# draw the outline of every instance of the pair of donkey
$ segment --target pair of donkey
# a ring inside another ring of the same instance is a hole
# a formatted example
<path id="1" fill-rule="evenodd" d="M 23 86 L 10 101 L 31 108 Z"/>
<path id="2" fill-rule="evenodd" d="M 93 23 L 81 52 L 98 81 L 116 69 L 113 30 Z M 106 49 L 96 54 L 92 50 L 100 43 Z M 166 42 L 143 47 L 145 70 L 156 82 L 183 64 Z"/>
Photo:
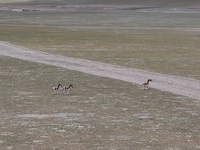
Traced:
<path id="1" fill-rule="evenodd" d="M 59 94 L 60 93 L 69 94 L 69 90 L 74 87 L 72 86 L 74 85 L 64 86 L 60 85 L 62 84 L 58 84 L 58 86 L 54 86 L 52 89 L 52 94 Z"/>

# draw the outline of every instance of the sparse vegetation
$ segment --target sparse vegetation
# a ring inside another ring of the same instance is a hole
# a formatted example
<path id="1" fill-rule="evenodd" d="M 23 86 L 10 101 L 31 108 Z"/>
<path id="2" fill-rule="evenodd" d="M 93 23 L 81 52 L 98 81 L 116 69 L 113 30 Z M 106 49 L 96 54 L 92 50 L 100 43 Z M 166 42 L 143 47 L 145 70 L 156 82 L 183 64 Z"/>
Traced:
<path id="1" fill-rule="evenodd" d="M 200 105 L 199 101 L 149 88 L 145 91 L 139 86 L 116 80 L 104 78 L 56 67 L 0 56 L 0 101 L 1 119 L 0 149 L 13 149 L 18 150 L 39 149 L 43 150 L 52 149 L 62 150 L 69 149 L 163 149 L 199 149 L 199 121 Z M 48 11 L 46 12 L 28 12 L 22 13 L 0 12 L 0 40 L 23 46 L 35 50 L 56 54 L 99 61 L 128 67 L 154 71 L 160 73 L 189 77 L 200 80 L 199 62 L 200 54 L 199 49 L 200 45 L 199 22 L 196 18 L 198 13 L 172 13 L 124 11 L 84 11 L 54 12 Z M 51 87 L 59 83 L 73 84 L 74 88 L 69 95 L 52 95 Z"/>

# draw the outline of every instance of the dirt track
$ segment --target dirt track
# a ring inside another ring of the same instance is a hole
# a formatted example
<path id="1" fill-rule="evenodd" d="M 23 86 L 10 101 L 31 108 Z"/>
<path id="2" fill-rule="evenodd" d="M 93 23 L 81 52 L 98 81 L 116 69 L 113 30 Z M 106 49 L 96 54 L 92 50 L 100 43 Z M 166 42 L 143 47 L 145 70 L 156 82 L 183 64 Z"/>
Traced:
<path id="1" fill-rule="evenodd" d="M 86 60 L 55 55 L 38 51 L 34 51 L 21 47 L 4 42 L 0 42 L 0 55 L 2 55 L 20 59 L 50 65 L 61 67 L 72 70 L 74 70 L 95 75 L 105 77 L 107 77 L 119 80 L 126 81 L 131 83 L 140 85 L 149 78 L 153 79 L 153 81 L 150 85 L 150 87 L 163 91 L 167 91 L 176 94 L 200 100 L 200 81 L 182 77 L 172 76 L 141 70 L 119 66 L 103 63 L 92 61 Z"/>

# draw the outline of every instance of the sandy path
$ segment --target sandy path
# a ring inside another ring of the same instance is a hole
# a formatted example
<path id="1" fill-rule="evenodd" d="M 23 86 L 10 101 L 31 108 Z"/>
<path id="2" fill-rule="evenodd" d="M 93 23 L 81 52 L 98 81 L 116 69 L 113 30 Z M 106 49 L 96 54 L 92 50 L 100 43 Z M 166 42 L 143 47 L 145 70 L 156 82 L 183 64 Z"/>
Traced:
<path id="1" fill-rule="evenodd" d="M 99 76 L 112 78 L 114 79 L 121 80 L 141 85 L 145 81 L 149 78 L 153 79 L 153 82 L 151 82 L 150 87 L 160 90 L 165 91 L 172 92 L 172 93 L 200 100 L 200 81 L 182 77 L 172 76 L 151 72 L 119 66 L 103 63 L 92 61 L 86 60 L 67 57 L 55 55 L 38 51 L 34 51 L 21 47 L 4 42 L 0 42 L 0 55 L 2 55 L 20 59 L 34 62 L 46 64 L 61 67 L 72 70 L 74 70 L 95 75 Z"/>

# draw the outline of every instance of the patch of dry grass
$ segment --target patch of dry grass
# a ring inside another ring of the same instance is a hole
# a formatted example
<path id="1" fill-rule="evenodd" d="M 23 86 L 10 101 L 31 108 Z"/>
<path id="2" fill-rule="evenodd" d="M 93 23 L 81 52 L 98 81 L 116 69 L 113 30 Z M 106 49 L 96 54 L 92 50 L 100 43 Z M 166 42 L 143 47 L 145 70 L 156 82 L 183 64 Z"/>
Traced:
<path id="1" fill-rule="evenodd" d="M 65 69 L 20 60 L 1 56 L 0 62 L 1 66 L 1 82 L 0 89 L 1 129 L 0 140 L 2 141 L 0 148 L 29 149 L 54 149 L 109 149 L 113 148 L 118 149 L 163 149 L 176 148 L 180 149 L 184 148 L 193 149 L 199 146 L 199 106 L 199 102 L 165 92 L 152 89 L 144 90 L 139 86 L 128 83 L 107 78 L 104 78 Z M 72 83 L 74 87 L 69 95 L 51 95 L 51 87 L 59 83 L 67 85 Z"/>
<path id="2" fill-rule="evenodd" d="M 13 149 L 18 150 L 25 149 L 55 149 L 59 150 L 70 149 L 170 149 L 197 149 L 200 147 L 199 142 L 199 118 L 200 108 L 199 102 L 191 99 L 165 92 L 152 89 L 146 90 L 142 90 L 140 86 L 108 78 L 104 78 L 56 67 L 24 61 L 7 57 L 0 56 L 0 108 L 1 112 L 0 123 L 1 132 L 0 137 L 0 149 Z M 67 26 L 66 20 L 58 25 L 65 24 L 61 27 L 56 25 L 51 22 L 45 26 L 38 24 L 37 19 L 30 18 L 36 21 L 36 25 L 23 22 L 23 14 L 9 14 L 7 25 L 4 13 L 1 17 L 2 24 L 0 26 L 0 40 L 23 46 L 34 50 L 38 50 L 50 53 L 93 60 L 105 62 L 119 65 L 186 77 L 192 77 L 199 79 L 199 56 L 199 32 L 187 32 L 180 29 L 166 28 L 155 29 L 155 25 L 151 28 L 132 28 L 131 24 L 120 29 L 121 24 L 118 24 L 112 28 L 106 26 L 102 27 L 98 21 L 96 28 L 81 28 L 82 24 L 73 28 L 71 26 L 74 22 Z M 73 84 L 74 87 L 69 95 L 51 95 L 51 88 L 59 83 L 66 85 Z M 104 22 L 113 25 L 113 22 Z M 12 23 L 14 17 L 18 18 Z M 87 23 L 83 25 L 86 27 Z"/>
<path id="3" fill-rule="evenodd" d="M 148 70 L 167 74 L 199 79 L 199 70 L 197 69 L 199 66 L 199 48 L 200 46 L 198 41 L 199 37 L 199 34 L 191 32 L 191 33 L 166 29 L 167 30 L 141 30 L 143 29 L 132 30 L 128 33 L 124 32 L 84 30 L 71 30 L 48 27 L 26 26 L 5 26 L 1 25 L 1 32 L 0 39 L 6 41 L 32 49 L 43 51 L 50 53 L 68 56 L 71 57 L 87 59 L 134 68 Z"/>

